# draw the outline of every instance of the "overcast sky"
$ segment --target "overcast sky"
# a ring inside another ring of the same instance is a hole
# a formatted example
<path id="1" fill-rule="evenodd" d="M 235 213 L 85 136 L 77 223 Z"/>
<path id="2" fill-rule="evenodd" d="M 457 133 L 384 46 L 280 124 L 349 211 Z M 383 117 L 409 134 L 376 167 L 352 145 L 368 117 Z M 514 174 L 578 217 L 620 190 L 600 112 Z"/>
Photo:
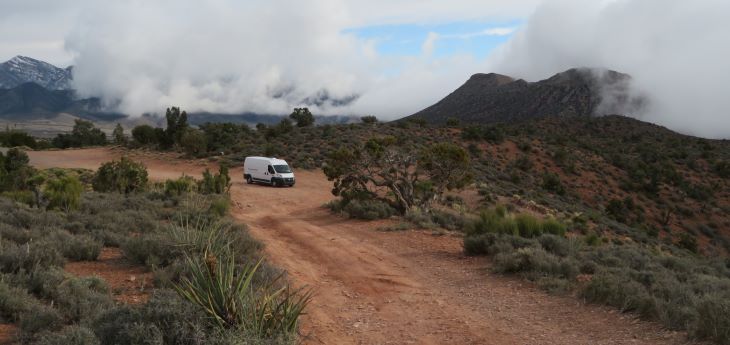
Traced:
<path id="1" fill-rule="evenodd" d="M 729 2 L 725 0 L 378 0 L 363 1 L 331 0 L 206 1 L 182 0 L 0 0 L 0 61 L 22 54 L 62 66 L 75 65 L 75 86 L 84 95 L 104 96 L 105 101 L 130 114 L 157 112 L 173 104 L 192 111 L 286 113 L 304 99 L 326 91 L 334 98 L 360 97 L 346 108 L 327 105 L 313 109 L 319 114 L 372 114 L 389 119 L 410 115 L 443 97 L 476 72 L 499 72 L 535 81 L 571 67 L 584 66 L 606 67 L 634 75 L 637 88 L 649 89 L 653 107 L 641 117 L 684 132 L 715 137 L 730 136 L 730 105 L 723 85 L 730 77 Z"/>

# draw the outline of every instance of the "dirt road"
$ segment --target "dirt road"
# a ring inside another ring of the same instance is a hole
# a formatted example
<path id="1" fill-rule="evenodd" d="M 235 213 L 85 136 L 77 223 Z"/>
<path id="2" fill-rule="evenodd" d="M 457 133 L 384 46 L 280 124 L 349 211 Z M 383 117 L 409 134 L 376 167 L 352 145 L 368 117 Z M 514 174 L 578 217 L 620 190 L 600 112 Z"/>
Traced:
<path id="1" fill-rule="evenodd" d="M 376 230 L 387 222 L 363 222 L 343 219 L 332 215 L 321 206 L 331 198 L 331 185 L 320 172 L 296 171 L 297 184 L 293 189 L 243 184 L 240 169 L 232 169 L 235 175 L 232 193 L 234 217 L 250 226 L 252 234 L 266 244 L 266 254 L 273 263 L 287 270 L 294 284 L 313 287 L 316 294 L 303 321 L 302 331 L 305 344 L 686 344 L 685 334 L 662 331 L 658 325 L 640 321 L 607 308 L 583 304 L 573 298 L 551 296 L 518 279 L 491 274 L 487 259 L 464 257 L 461 250 L 461 239 L 455 235 L 438 236 L 425 231 L 385 232 Z M 101 162 L 120 156 L 122 152 L 105 149 L 91 149 L 57 152 L 31 152 L 31 163 L 39 167 L 78 167 L 95 168 Z M 197 177 L 205 163 L 174 160 L 166 156 L 132 154 L 133 158 L 146 162 L 152 178 L 160 179 L 179 176 L 182 172 Z"/>

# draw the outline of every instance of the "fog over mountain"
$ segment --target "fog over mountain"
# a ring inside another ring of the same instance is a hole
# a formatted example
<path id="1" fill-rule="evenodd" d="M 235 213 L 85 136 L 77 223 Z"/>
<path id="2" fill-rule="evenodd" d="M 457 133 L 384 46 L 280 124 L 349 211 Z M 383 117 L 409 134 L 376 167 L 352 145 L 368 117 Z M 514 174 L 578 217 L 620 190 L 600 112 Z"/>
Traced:
<path id="1" fill-rule="evenodd" d="M 541 4 L 522 29 L 509 42 L 490 57 L 489 68 L 501 73 L 530 80 L 538 80 L 568 68 L 582 66 L 597 66 L 616 70 L 630 74 L 633 78 L 632 88 L 646 94 L 650 101 L 643 113 L 631 114 L 643 120 L 657 123 L 681 132 L 715 138 L 730 138 L 730 103 L 726 85 L 730 77 L 730 46 L 726 43 L 730 35 L 730 2 L 721 0 L 684 1 L 646 0 L 599 1 L 553 0 Z"/>

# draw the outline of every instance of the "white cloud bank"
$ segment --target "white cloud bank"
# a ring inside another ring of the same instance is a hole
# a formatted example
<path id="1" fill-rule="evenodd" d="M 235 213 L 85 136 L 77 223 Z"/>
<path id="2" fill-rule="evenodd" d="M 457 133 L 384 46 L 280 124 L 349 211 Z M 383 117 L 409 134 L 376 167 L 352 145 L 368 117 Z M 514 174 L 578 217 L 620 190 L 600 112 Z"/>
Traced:
<path id="1" fill-rule="evenodd" d="M 606 1 L 556 0 L 541 4 L 524 27 L 511 40 L 490 58 L 489 68 L 498 72 L 531 80 L 541 79 L 557 72 L 573 67 L 603 67 L 631 74 L 634 78 L 633 87 L 646 93 L 651 100 L 645 113 L 636 115 L 640 119 L 660 124 L 681 132 L 716 138 L 730 138 L 730 99 L 727 85 L 730 80 L 730 20 L 730 2 L 726 0 L 628 0 Z"/>
<path id="2" fill-rule="evenodd" d="M 536 0 L 512 2 L 501 0 L 462 0 L 453 2 L 413 0 L 390 1 L 376 0 L 371 2 L 322 0 L 297 1 L 293 0 L 249 1 L 216 0 L 203 3 L 193 0 L 167 0 L 149 1 L 134 0 L 122 2 L 87 3 L 80 11 L 81 15 L 66 41 L 66 47 L 75 57 L 75 85 L 82 95 L 100 95 L 120 110 L 134 115 L 149 112 L 158 112 L 170 105 L 178 105 L 190 111 L 287 113 L 304 99 L 326 90 L 330 97 L 342 100 L 357 94 L 360 98 L 348 107 L 312 106 L 317 114 L 373 114 L 388 119 L 408 115 L 435 101 L 481 68 L 484 63 L 467 56 L 456 56 L 434 60 L 428 52 L 419 57 L 379 56 L 373 42 L 359 38 L 345 30 L 356 26 L 396 23 L 431 23 L 479 18 L 513 18 L 533 7 Z M 480 35 L 504 35 L 510 33 L 501 29 L 476 33 Z"/>

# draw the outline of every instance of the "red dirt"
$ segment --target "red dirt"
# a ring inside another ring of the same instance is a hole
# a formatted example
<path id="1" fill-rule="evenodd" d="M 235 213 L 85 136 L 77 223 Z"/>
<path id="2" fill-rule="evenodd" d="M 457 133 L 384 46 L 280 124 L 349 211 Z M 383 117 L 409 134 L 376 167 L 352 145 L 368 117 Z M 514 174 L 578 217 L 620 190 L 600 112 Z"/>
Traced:
<path id="1" fill-rule="evenodd" d="M 146 303 L 149 298 L 149 294 L 153 288 L 152 283 L 152 274 L 147 271 L 145 267 L 131 264 L 124 259 L 122 251 L 118 248 L 105 247 L 96 261 L 90 261 L 70 262 L 66 264 L 64 269 L 68 272 L 78 277 L 93 276 L 98 276 L 106 281 L 111 291 L 115 301 L 130 304 L 135 304 Z"/>
<path id="2" fill-rule="evenodd" d="M 320 206 L 331 198 L 331 185 L 321 172 L 297 171 L 297 185 L 293 188 L 275 188 L 241 183 L 241 169 L 233 169 L 234 183 L 232 190 L 233 216 L 249 225 L 251 233 L 266 244 L 265 254 L 276 265 L 285 269 L 295 285 L 312 287 L 316 294 L 303 321 L 304 344 L 687 344 L 686 334 L 666 331 L 655 323 L 643 322 L 609 308 L 584 304 L 574 298 L 550 296 L 520 279 L 491 274 L 488 259 L 466 257 L 462 254 L 461 239 L 456 235 L 435 236 L 423 231 L 389 232 L 376 231 L 384 222 L 365 222 L 343 219 L 329 213 Z M 105 149 L 91 149 L 57 152 L 30 152 L 31 163 L 39 167 L 65 167 L 94 166 L 122 153 Z M 201 164 L 133 154 L 146 163 L 153 179 L 179 176 L 183 172 L 195 176 L 202 168 Z"/>
<path id="3" fill-rule="evenodd" d="M 16 343 L 15 337 L 17 336 L 18 332 L 18 327 L 13 324 L 0 324 L 0 345 L 5 345 L 12 344 Z"/>

